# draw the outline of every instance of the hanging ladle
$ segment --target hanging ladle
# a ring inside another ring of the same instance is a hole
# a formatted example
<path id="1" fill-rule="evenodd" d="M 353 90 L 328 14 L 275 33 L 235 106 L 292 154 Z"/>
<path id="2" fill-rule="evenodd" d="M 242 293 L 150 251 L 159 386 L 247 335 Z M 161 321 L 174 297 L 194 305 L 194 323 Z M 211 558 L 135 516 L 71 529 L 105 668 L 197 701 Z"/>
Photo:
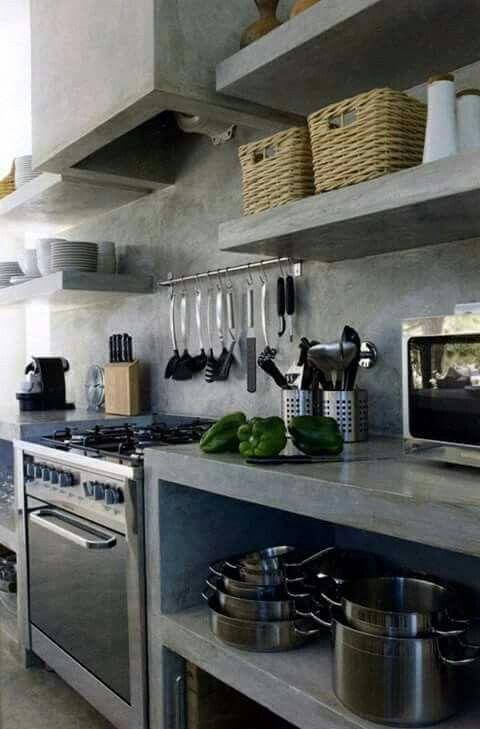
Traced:
<path id="1" fill-rule="evenodd" d="M 201 317 L 202 299 L 202 293 L 197 281 L 197 287 L 195 293 L 195 305 L 196 323 L 198 335 L 200 351 L 200 355 L 192 356 L 188 366 L 192 373 L 197 373 L 203 370 L 207 363 L 207 354 L 206 354 L 203 342 Z"/>
<path id="2" fill-rule="evenodd" d="M 179 360 L 180 360 L 180 355 L 177 343 L 175 323 L 175 301 L 176 297 L 175 295 L 174 286 L 170 286 L 170 305 L 169 310 L 170 332 L 172 342 L 173 354 L 170 358 L 166 366 L 164 377 L 168 379 L 172 378 Z"/>
<path id="3" fill-rule="evenodd" d="M 192 377 L 192 371 L 190 368 L 192 357 L 188 351 L 187 342 L 187 296 L 185 288 L 182 294 L 180 304 L 180 311 L 181 317 L 180 321 L 182 345 L 183 345 L 183 352 L 176 364 L 173 375 L 173 379 L 181 381 L 191 379 Z"/>
<path id="4" fill-rule="evenodd" d="M 207 293 L 207 332 L 209 348 L 207 358 L 205 370 L 205 378 L 206 382 L 210 383 L 214 381 L 214 378 L 218 368 L 218 362 L 215 356 L 213 348 L 212 323 L 211 314 L 213 289 L 209 286 Z"/>

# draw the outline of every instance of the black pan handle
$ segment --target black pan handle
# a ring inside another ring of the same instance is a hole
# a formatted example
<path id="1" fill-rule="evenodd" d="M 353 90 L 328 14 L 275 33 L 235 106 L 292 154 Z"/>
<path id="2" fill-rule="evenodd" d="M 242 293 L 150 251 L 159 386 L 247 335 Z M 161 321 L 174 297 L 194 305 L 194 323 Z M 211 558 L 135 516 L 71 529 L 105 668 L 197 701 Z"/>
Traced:
<path id="1" fill-rule="evenodd" d="M 277 311 L 279 319 L 279 327 L 278 336 L 282 336 L 285 332 L 286 326 L 285 316 L 286 310 L 286 301 L 285 280 L 283 276 L 280 276 L 277 281 Z"/>
<path id="2" fill-rule="evenodd" d="M 295 287 L 294 280 L 293 276 L 289 275 L 286 278 L 286 311 L 287 315 L 292 316 L 295 312 Z"/>

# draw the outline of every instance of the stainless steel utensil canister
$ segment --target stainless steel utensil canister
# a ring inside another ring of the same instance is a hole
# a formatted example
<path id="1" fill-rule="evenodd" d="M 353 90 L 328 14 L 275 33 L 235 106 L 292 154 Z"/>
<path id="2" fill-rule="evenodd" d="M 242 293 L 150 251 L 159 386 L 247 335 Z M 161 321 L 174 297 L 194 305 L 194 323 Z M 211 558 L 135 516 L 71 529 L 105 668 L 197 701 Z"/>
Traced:
<path id="1" fill-rule="evenodd" d="M 325 416 L 334 418 L 337 422 L 346 443 L 360 442 L 368 440 L 368 393 L 366 390 L 356 389 L 351 391 L 332 390 L 332 391 L 323 390 L 319 392 L 320 402 L 320 413 Z"/>
<path id="2" fill-rule="evenodd" d="M 282 417 L 287 428 L 290 424 L 292 418 L 299 416 L 307 416 L 320 414 L 319 396 L 319 391 L 312 390 L 284 389 L 282 392 Z"/>

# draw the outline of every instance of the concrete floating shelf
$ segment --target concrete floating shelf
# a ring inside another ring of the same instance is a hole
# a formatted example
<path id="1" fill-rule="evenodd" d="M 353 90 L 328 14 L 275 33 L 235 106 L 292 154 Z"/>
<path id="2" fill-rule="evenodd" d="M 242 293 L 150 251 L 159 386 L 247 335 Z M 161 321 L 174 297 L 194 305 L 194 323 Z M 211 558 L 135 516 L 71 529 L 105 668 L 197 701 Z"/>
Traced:
<path id="1" fill-rule="evenodd" d="M 404 0 L 400 3 L 396 0 L 322 0 L 320 2 L 253 44 L 225 60 L 217 66 L 217 91 L 282 111 L 305 115 L 328 104 L 374 87 L 387 86 L 401 90 L 423 83 L 440 64 L 443 71 L 472 63 L 480 58 L 480 39 L 475 31 L 480 22 L 480 5 L 474 0 L 422 0 Z"/>
<path id="2" fill-rule="evenodd" d="M 386 176 L 367 182 L 307 198 L 254 215 L 247 216 L 219 225 L 219 243 L 222 250 L 270 256 L 287 256 L 333 262 L 472 238 L 480 236 L 480 180 L 479 176 L 480 152 L 459 155 Z"/>
<path id="3" fill-rule="evenodd" d="M 301 729 L 372 729 L 379 726 L 354 715 L 339 702 L 332 691 L 330 638 L 328 630 L 312 645 L 288 652 L 274 653 L 255 653 L 236 650 L 217 640 L 210 631 L 207 608 L 199 606 L 174 615 L 160 617 L 162 642 L 166 647 L 272 711 Z M 477 701 L 475 705 L 467 707 L 455 717 L 436 725 L 440 729 L 477 729 L 480 719 L 480 708 Z"/>
<path id="4" fill-rule="evenodd" d="M 40 235 L 52 235 L 78 225 L 89 219 L 99 216 L 145 196 L 154 189 L 158 189 L 158 185 L 148 185 L 139 181 L 131 181 L 127 178 L 117 178 L 113 175 L 99 177 L 98 181 L 94 176 L 79 170 L 75 174 L 66 176 L 52 173 L 43 173 L 14 192 L 0 200 L 0 232 L 30 233 Z"/>
<path id="5" fill-rule="evenodd" d="M 44 277 L 37 278 L 21 284 L 10 286 L 0 290 L 0 306 L 18 305 L 32 300 L 45 299 L 54 305 L 66 306 L 87 306 L 118 299 L 127 296 L 147 294 L 153 292 L 153 285 L 151 276 L 73 272 L 57 272 Z"/>

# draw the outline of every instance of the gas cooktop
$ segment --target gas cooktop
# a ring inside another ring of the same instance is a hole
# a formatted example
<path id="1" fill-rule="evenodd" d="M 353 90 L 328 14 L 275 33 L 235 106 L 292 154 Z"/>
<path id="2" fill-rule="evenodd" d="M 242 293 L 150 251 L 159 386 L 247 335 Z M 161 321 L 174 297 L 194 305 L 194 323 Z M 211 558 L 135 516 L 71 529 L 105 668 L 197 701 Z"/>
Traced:
<path id="1" fill-rule="evenodd" d="M 59 430 L 49 436 L 42 437 L 42 443 L 60 450 L 121 463 L 142 464 L 145 449 L 155 446 L 174 445 L 186 444 L 199 442 L 204 432 L 209 429 L 213 421 L 202 419 L 195 419 L 176 425 L 168 425 L 161 422 L 146 426 L 138 426 L 134 424 L 126 424 L 115 426 L 97 426 L 84 430 L 69 429 Z"/>

